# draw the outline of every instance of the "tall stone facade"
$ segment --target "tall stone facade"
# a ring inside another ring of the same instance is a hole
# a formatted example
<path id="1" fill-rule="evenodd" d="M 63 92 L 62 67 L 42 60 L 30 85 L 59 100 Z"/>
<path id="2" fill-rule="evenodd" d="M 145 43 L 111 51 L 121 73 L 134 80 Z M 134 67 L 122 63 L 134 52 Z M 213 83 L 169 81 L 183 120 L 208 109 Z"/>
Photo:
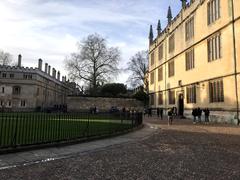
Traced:
<path id="1" fill-rule="evenodd" d="M 191 116 L 192 109 L 197 107 L 204 108 L 210 108 L 212 120 L 216 120 L 239 123 L 240 81 L 240 12 L 237 7 L 240 7 L 240 0 L 192 0 L 188 3 L 182 0 L 182 8 L 177 16 L 173 20 L 171 16 L 171 8 L 165 11 L 168 12 L 168 23 L 165 29 L 161 30 L 159 23 L 157 28 L 158 32 L 155 39 L 152 34 L 152 25 L 149 36 L 149 73 L 148 77 L 149 85 L 150 107 L 161 107 L 166 109 L 174 106 L 178 108 L 180 115 L 182 112 L 186 116 Z"/>
<path id="2" fill-rule="evenodd" d="M 79 93 L 74 82 L 66 81 L 66 77 L 62 77 L 62 80 L 60 80 L 60 72 L 58 72 L 53 68 L 51 74 L 51 67 L 46 62 L 45 67 L 45 71 L 42 70 L 42 61 L 43 60 L 39 59 L 38 64 L 38 68 L 30 68 L 21 66 L 21 55 L 19 55 L 18 60 L 18 66 L 4 66 L 0 65 L 0 110 L 13 111 L 32 111 L 38 109 L 40 110 L 43 109 L 66 105 L 66 99 L 67 95 L 71 95 Z"/>

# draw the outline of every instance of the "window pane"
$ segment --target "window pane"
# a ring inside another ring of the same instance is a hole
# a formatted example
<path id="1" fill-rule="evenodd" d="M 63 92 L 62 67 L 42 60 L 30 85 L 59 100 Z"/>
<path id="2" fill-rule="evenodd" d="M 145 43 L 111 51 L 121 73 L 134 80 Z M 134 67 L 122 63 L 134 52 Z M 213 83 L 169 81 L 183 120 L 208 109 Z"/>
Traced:
<path id="1" fill-rule="evenodd" d="M 154 65 L 154 51 L 151 55 L 151 65 Z"/>
<path id="2" fill-rule="evenodd" d="M 221 34 L 219 34 L 218 39 L 218 45 L 219 53 L 219 57 L 217 58 L 221 58 Z"/>

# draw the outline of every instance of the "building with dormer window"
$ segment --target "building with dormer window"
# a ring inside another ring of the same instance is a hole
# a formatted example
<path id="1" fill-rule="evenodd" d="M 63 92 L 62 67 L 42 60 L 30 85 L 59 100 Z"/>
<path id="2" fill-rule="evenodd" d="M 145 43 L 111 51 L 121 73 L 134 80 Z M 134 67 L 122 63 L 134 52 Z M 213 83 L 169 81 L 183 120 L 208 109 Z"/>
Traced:
<path id="1" fill-rule="evenodd" d="M 240 0 L 192 0 L 188 2 L 185 0 L 181 0 L 182 8 L 175 18 L 173 18 L 170 6 L 167 13 L 168 22 L 167 26 L 162 30 L 159 20 L 157 24 L 157 36 L 154 38 L 153 26 L 150 27 L 149 42 L 149 88 L 150 106 L 154 108 L 162 108 L 166 109 L 173 106 L 177 107 L 179 115 L 191 117 L 192 108 L 209 108 L 211 111 L 211 120 L 216 120 L 239 123 L 240 113 L 240 32 L 240 12 L 238 9 L 240 6 Z"/>

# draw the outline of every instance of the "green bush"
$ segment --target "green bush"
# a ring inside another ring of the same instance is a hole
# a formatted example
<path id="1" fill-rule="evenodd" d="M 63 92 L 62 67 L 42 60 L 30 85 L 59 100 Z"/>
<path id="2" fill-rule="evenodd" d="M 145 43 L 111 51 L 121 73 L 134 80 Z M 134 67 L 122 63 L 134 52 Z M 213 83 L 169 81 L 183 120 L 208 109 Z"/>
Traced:
<path id="1" fill-rule="evenodd" d="M 122 94 L 125 94 L 127 91 L 127 89 L 125 85 L 120 83 L 111 83 L 109 84 L 105 84 L 105 85 L 101 87 L 100 95 L 105 96 L 113 97 L 114 96 L 118 96 Z"/>
<path id="2" fill-rule="evenodd" d="M 147 106 L 149 99 L 148 94 L 145 92 L 141 90 L 142 91 L 139 91 L 133 95 L 133 99 L 134 98 L 138 100 L 143 102 L 145 106 L 146 104 Z"/>

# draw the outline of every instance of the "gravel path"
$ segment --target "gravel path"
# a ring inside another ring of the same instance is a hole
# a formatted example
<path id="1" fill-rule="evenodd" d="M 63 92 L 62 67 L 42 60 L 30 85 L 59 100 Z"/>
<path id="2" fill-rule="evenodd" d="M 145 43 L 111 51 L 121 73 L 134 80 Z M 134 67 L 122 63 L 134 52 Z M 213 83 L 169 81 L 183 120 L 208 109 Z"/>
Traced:
<path id="1" fill-rule="evenodd" d="M 155 123 L 152 120 L 151 124 L 155 124 L 159 128 L 154 134 L 147 138 L 133 142 L 115 145 L 103 149 L 79 154 L 69 158 L 43 163 L 17 167 L 0 171 L 0 179 L 51 179 L 84 179 L 105 180 L 124 179 L 129 180 L 142 179 L 146 180 L 155 179 L 233 179 L 240 179 L 240 135 L 236 134 L 232 135 L 229 133 L 221 134 L 212 132 L 207 130 L 216 129 L 211 126 L 202 126 L 204 127 L 190 125 L 181 127 L 176 125 L 169 127 L 164 124 Z M 235 132 L 240 132 L 240 128 L 235 128 Z M 219 127 L 223 129 L 232 127 Z"/>

